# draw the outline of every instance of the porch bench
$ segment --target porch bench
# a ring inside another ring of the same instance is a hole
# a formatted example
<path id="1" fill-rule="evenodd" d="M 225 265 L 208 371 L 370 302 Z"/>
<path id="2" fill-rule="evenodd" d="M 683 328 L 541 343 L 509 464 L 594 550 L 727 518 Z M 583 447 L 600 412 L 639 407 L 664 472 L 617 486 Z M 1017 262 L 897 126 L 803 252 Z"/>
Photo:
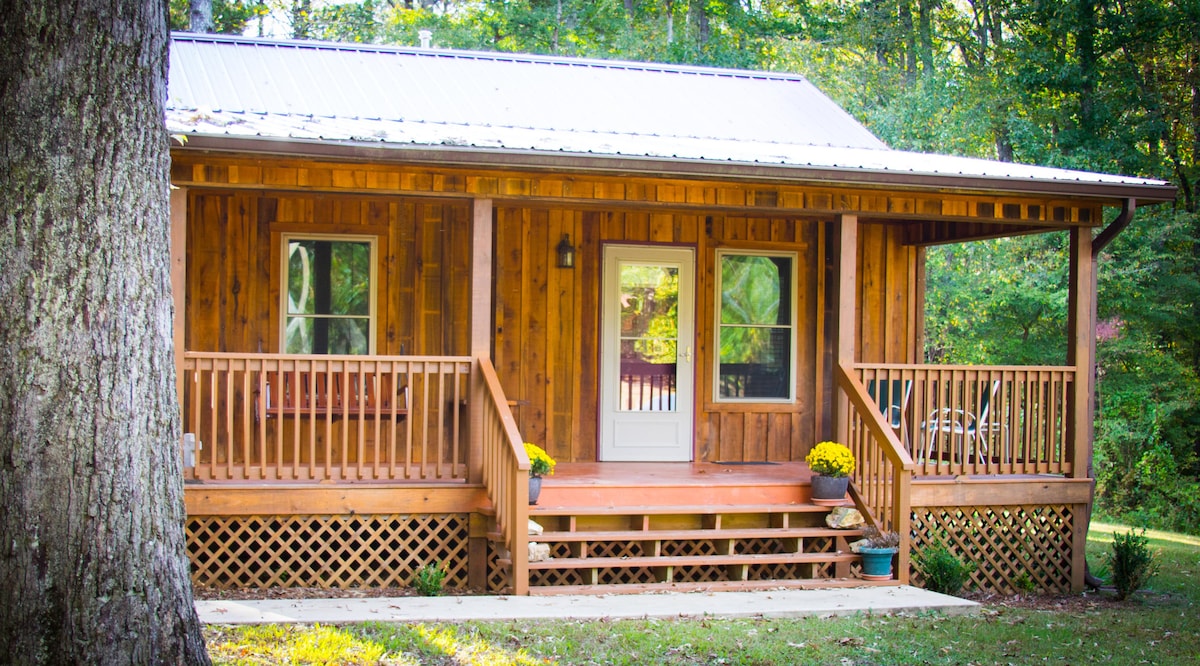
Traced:
<path id="1" fill-rule="evenodd" d="M 337 419 L 344 418 L 383 418 L 403 421 L 409 413 L 409 392 L 407 384 L 392 393 L 390 375 L 377 375 L 366 373 L 278 372 L 264 371 L 259 385 L 263 387 L 258 403 L 267 419 L 291 416 Z M 278 380 L 275 387 L 272 380 Z"/>

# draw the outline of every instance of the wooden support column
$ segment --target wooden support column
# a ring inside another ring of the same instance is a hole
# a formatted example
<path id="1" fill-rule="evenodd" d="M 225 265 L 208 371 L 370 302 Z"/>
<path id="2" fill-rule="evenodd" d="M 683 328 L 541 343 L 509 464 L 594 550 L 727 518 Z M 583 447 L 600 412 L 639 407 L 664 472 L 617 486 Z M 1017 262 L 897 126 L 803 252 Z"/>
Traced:
<path id="1" fill-rule="evenodd" d="M 492 292 L 494 220 L 492 199 L 476 199 L 473 206 L 470 321 L 469 352 L 473 358 L 491 358 L 493 302 Z M 470 442 L 468 464 L 468 483 L 482 483 L 482 422 L 483 382 L 475 376 L 471 386 L 469 417 Z"/>
<path id="2" fill-rule="evenodd" d="M 835 247 L 836 265 L 834 291 L 836 298 L 836 307 L 834 343 L 834 365 L 848 365 L 854 363 L 857 337 L 856 297 L 858 257 L 858 219 L 855 214 L 837 216 Z M 835 392 L 834 436 L 838 442 L 849 443 L 849 401 L 843 393 L 837 390 L 836 383 L 832 388 Z"/>
<path id="3" fill-rule="evenodd" d="M 467 481 L 473 484 L 483 483 L 483 420 L 484 385 L 478 366 L 478 359 L 491 359 L 493 300 L 492 294 L 494 217 L 492 199 L 475 199 L 473 207 L 469 354 L 476 362 L 470 385 L 468 403 L 468 427 L 469 439 Z M 480 523 L 484 518 L 482 514 L 472 515 L 468 549 L 468 584 L 475 589 L 485 589 L 487 585 L 487 526 Z"/>
<path id="4" fill-rule="evenodd" d="M 184 188 L 171 189 L 169 200 L 170 222 L 169 237 L 170 265 L 170 278 L 173 306 L 173 348 L 176 377 L 176 404 L 182 405 L 184 373 L 183 366 L 185 347 L 185 327 L 187 216 L 188 191 Z M 182 438 L 179 443 L 182 457 Z"/>
<path id="5" fill-rule="evenodd" d="M 1092 245 L 1092 229 L 1085 227 L 1074 227 L 1070 233 L 1070 265 L 1068 315 L 1068 353 L 1067 364 L 1075 367 L 1075 383 L 1071 398 L 1067 456 L 1072 463 L 1071 477 L 1076 478 L 1089 478 L 1095 418 L 1094 393 L 1096 317 L 1096 293 L 1097 285 Z M 1086 564 L 1085 551 L 1090 512 L 1086 505 L 1076 505 L 1073 509 L 1071 588 L 1074 592 L 1082 591 L 1085 581 Z"/>
<path id="6" fill-rule="evenodd" d="M 1088 478 L 1087 462 L 1090 458 L 1095 411 L 1093 399 L 1095 362 L 1094 355 L 1096 327 L 1096 276 L 1092 248 L 1092 232 L 1090 228 L 1078 227 L 1070 231 L 1070 265 L 1068 315 L 1068 351 L 1067 364 L 1075 368 L 1075 382 L 1072 397 L 1071 421 L 1068 425 L 1069 443 L 1067 454 L 1072 464 L 1072 478 Z"/>

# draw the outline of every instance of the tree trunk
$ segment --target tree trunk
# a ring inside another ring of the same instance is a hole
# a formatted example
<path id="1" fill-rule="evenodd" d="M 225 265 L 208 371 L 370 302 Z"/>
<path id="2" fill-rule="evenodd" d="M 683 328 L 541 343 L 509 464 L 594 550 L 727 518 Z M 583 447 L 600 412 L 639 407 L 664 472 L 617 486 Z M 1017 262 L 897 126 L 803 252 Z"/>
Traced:
<path id="1" fill-rule="evenodd" d="M 215 32 L 213 20 L 212 4 L 212 0 L 189 0 L 189 31 L 196 33 L 210 33 Z"/>
<path id="2" fill-rule="evenodd" d="M 6 664 L 91 664 L 208 663 L 193 602 L 185 551 L 178 405 L 175 398 L 168 242 L 168 141 L 163 124 L 166 72 L 167 5 L 159 0 L 0 0 L 0 207 L 0 444 L 0 639 Z"/>

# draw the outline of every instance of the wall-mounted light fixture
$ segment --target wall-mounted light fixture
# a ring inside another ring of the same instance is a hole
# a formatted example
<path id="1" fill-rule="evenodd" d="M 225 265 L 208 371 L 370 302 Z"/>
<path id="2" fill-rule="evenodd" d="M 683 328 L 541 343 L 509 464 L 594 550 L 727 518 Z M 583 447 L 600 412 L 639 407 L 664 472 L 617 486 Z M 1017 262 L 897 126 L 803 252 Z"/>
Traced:
<path id="1" fill-rule="evenodd" d="M 562 240 L 558 244 L 556 248 L 557 256 L 557 266 L 561 268 L 573 268 L 575 264 L 575 248 L 570 242 L 568 234 L 563 234 Z"/>

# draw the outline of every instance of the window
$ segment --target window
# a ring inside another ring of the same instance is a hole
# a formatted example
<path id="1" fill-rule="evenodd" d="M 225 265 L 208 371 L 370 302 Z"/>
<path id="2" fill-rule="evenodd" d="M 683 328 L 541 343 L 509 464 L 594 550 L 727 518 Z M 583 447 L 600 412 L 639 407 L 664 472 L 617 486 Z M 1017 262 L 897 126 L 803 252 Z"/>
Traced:
<path id="1" fill-rule="evenodd" d="M 375 239 L 360 237 L 284 237 L 283 242 L 282 337 L 284 354 L 370 354 L 374 348 L 374 328 L 375 302 L 374 293 Z"/>
<path id="2" fill-rule="evenodd" d="M 718 276 L 717 332 L 719 351 L 716 367 L 716 395 L 718 400 L 792 400 L 794 396 L 793 364 L 794 352 L 794 255 L 769 255 L 742 252 L 722 251 L 717 254 Z"/>

